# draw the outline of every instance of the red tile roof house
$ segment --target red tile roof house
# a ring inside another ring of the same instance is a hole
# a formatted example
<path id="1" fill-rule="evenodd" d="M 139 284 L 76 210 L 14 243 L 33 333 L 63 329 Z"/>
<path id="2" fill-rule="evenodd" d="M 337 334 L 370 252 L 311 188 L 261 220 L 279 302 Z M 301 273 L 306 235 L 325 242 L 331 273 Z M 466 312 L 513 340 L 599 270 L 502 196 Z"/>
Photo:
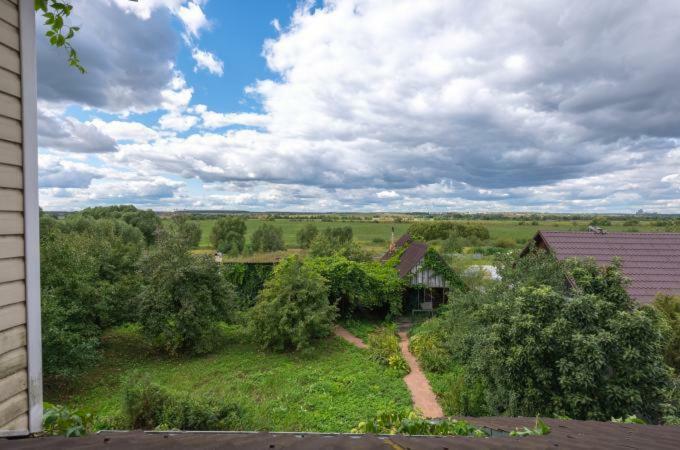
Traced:
<path id="1" fill-rule="evenodd" d="M 641 304 L 650 304 L 658 293 L 680 295 L 680 233 L 609 233 L 601 231 L 575 232 L 539 231 L 533 239 L 537 247 L 549 250 L 560 260 L 571 258 L 592 258 L 601 266 L 609 265 L 616 256 L 622 260 L 622 272 L 630 281 L 627 290 L 630 296 Z M 528 251 L 528 247 L 523 251 L 523 255 Z"/>

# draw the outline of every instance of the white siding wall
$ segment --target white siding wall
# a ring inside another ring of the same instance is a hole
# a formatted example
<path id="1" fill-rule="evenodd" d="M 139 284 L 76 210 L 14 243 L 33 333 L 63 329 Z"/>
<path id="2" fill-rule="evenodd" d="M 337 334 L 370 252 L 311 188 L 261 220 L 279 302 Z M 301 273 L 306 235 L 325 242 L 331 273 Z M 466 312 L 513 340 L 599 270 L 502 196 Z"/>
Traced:
<path id="1" fill-rule="evenodd" d="M 22 431 L 28 429 L 28 399 L 26 303 L 24 245 L 24 202 L 23 181 L 21 75 L 19 16 L 18 0 L 0 0 L 0 431 Z"/>

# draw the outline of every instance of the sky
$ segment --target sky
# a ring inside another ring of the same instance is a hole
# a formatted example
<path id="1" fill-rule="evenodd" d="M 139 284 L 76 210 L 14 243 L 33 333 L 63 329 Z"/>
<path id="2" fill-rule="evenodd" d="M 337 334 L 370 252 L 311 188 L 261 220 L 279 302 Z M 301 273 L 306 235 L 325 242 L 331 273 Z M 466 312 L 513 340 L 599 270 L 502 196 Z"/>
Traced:
<path id="1" fill-rule="evenodd" d="M 265 211 L 445 211 L 634 212 L 638 209 L 680 214 L 680 2 L 673 0 L 460 1 L 456 0 L 249 0 L 73 0 L 74 11 L 68 23 L 82 28 L 71 41 L 88 73 L 83 75 L 68 66 L 65 51 L 49 46 L 38 25 L 38 108 L 40 204 L 46 210 L 75 210 L 94 205 L 130 204 L 157 210 L 207 209 Z"/>

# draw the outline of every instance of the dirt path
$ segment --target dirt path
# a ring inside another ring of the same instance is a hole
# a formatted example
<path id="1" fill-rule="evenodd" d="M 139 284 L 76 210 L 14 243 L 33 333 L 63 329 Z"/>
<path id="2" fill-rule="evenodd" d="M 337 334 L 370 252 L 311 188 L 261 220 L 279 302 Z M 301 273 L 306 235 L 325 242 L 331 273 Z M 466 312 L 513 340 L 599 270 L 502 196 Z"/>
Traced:
<path id="1" fill-rule="evenodd" d="M 414 406 L 422 412 L 425 417 L 430 418 L 437 418 L 444 417 L 443 411 L 427 379 L 422 371 L 416 358 L 413 356 L 408 347 L 408 338 L 407 331 L 410 326 L 408 323 L 400 324 L 399 338 L 400 336 L 400 348 L 403 356 L 410 368 L 410 373 L 403 378 L 410 392 Z M 335 335 L 360 348 L 364 349 L 368 346 L 360 339 L 341 326 L 337 326 L 333 329 Z"/>
<path id="2" fill-rule="evenodd" d="M 344 328 L 338 325 L 334 329 L 334 334 L 339 337 L 356 346 L 363 349 L 367 348 L 367 345 L 360 339 L 352 334 Z"/>
<path id="3" fill-rule="evenodd" d="M 412 399 L 415 407 L 421 411 L 426 418 L 437 418 L 444 417 L 443 411 L 437 400 L 436 396 L 432 390 L 430 385 L 417 360 L 412 354 L 409 349 L 409 343 L 407 331 L 410 327 L 410 323 L 402 323 L 399 328 L 400 346 L 403 355 L 410 368 L 410 373 L 403 378 L 411 393 Z"/>

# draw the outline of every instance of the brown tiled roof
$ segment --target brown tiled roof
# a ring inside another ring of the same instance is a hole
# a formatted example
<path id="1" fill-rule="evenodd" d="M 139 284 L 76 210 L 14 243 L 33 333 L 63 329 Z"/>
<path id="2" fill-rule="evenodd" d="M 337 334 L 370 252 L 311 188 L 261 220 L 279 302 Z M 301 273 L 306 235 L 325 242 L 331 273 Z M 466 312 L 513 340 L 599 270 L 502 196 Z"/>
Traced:
<path id="1" fill-rule="evenodd" d="M 421 261 L 428 249 L 428 245 L 421 242 L 413 242 L 406 248 L 402 254 L 399 262 L 396 267 L 401 277 L 405 276 Z"/>
<path id="2" fill-rule="evenodd" d="M 404 246 L 412 242 L 412 238 L 409 233 L 405 233 L 395 242 L 394 249 L 390 249 L 381 257 L 381 261 L 385 261 L 392 257 L 396 252 Z"/>
<path id="3" fill-rule="evenodd" d="M 315 450 L 319 449 L 358 450 L 401 448 L 405 449 L 438 450 L 522 449 L 526 450 L 553 449 L 595 449 L 604 450 L 635 449 L 647 450 L 660 449 L 676 450 L 680 441 L 680 427 L 569 420 L 543 419 L 551 428 L 551 432 L 543 436 L 510 437 L 505 433 L 494 433 L 494 437 L 486 438 L 460 437 L 429 437 L 394 435 L 390 436 L 306 433 L 246 432 L 144 432 L 140 431 L 118 432 L 102 432 L 78 438 L 68 438 L 57 436 L 0 441 L 0 448 L 29 450 L 68 449 L 167 449 L 205 448 L 214 449 L 286 449 Z M 481 417 L 467 419 L 474 425 L 507 432 L 519 427 L 533 427 L 535 418 Z"/>
<path id="4" fill-rule="evenodd" d="M 622 259 L 622 270 L 625 276 L 631 280 L 627 290 L 630 296 L 643 304 L 651 303 L 658 292 L 680 295 L 680 233 L 607 233 L 579 232 L 539 231 L 535 238 L 537 242 L 543 241 L 559 260 L 570 258 L 592 258 L 602 265 L 610 264 L 613 258 L 618 257 Z"/>

